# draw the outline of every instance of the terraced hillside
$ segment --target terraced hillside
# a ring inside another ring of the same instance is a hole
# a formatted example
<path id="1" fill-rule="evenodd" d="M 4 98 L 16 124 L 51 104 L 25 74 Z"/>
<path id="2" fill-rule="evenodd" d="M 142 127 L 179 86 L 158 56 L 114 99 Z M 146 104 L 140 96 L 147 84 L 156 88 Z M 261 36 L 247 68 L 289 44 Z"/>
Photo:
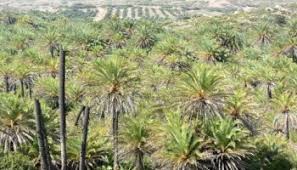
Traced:
<path id="1" fill-rule="evenodd" d="M 176 19 L 191 16 L 207 15 L 210 16 L 219 15 L 230 12 L 241 11 L 250 11 L 257 8 L 278 7 L 276 8 L 286 9 L 291 4 L 296 2 L 296 0 L 263 0 L 259 1 L 253 0 L 184 0 L 163 0 L 165 1 L 157 0 L 119 0 L 115 1 L 109 0 L 87 0 L 83 1 L 73 0 L 10 0 L 3 1 L 0 1 L 0 9 L 5 10 L 9 9 L 16 10 L 33 10 L 62 13 L 69 17 L 77 17 L 75 16 L 84 17 L 91 17 L 96 20 L 100 20 L 114 16 L 118 16 L 120 18 L 129 18 L 138 19 L 142 18 L 159 19 Z"/>
<path id="2" fill-rule="evenodd" d="M 104 18 L 110 18 L 113 16 L 117 16 L 120 18 L 138 19 L 142 18 L 153 19 L 168 19 L 166 18 L 175 19 L 180 18 L 184 16 L 185 16 L 185 11 L 183 8 L 177 7 L 170 7 L 150 6 L 110 6 L 105 8 L 101 7 L 97 8 L 97 14 L 95 18 L 96 20 L 100 20 Z"/>

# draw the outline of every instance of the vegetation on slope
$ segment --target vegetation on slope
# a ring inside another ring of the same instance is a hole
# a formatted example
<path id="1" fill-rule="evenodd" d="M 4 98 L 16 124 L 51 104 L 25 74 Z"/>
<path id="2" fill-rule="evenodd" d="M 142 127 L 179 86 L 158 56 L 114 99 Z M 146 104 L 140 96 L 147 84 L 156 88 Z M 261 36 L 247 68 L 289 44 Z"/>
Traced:
<path id="1" fill-rule="evenodd" d="M 2 13 L 0 28 L 0 74 L 1 78 L 0 87 L 0 169 L 38 169 L 41 164 L 34 112 L 34 99 L 40 100 L 43 120 L 46 131 L 52 164 L 57 169 L 61 168 L 59 129 L 59 57 L 62 50 L 66 50 L 66 96 L 67 169 L 79 169 L 82 140 L 87 139 L 85 164 L 88 169 L 131 169 L 140 170 L 159 169 L 214 170 L 297 169 L 297 131 L 296 96 L 297 50 L 296 15 L 277 15 L 259 10 L 253 14 L 242 13 L 217 17 L 201 17 L 177 22 L 142 20 L 124 20 L 115 17 L 98 22 L 66 18 L 58 15 L 49 16 L 42 13 L 19 14 L 15 13 Z M 89 127 L 86 131 L 86 117 L 84 113 L 86 107 L 90 112 Z"/>

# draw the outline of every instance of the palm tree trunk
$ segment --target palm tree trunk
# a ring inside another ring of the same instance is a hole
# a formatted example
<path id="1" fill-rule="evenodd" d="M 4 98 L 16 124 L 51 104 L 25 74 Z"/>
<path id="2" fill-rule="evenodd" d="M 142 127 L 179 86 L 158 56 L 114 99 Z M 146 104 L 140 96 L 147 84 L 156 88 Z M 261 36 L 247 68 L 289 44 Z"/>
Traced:
<path id="1" fill-rule="evenodd" d="M 113 105 L 112 121 L 112 125 L 113 129 L 112 127 L 113 137 L 113 155 L 114 153 L 113 158 L 113 170 L 117 170 L 119 169 L 118 152 L 118 112 L 116 110 L 116 104 Z"/>
<path id="2" fill-rule="evenodd" d="M 28 87 L 29 89 L 29 97 L 32 98 L 32 89 L 33 81 L 31 77 L 29 77 Z"/>
<path id="3" fill-rule="evenodd" d="M 267 82 L 267 94 L 269 99 L 272 99 L 272 94 L 271 85 L 273 85 L 269 82 L 268 84 Z"/>
<path id="4" fill-rule="evenodd" d="M 25 94 L 24 89 L 24 83 L 23 79 L 20 79 L 21 87 L 21 97 L 24 97 L 25 96 L 24 92 Z"/>
<path id="5" fill-rule="evenodd" d="M 39 150 L 41 158 L 41 169 L 44 170 L 51 170 L 52 168 L 51 158 L 50 156 L 48 144 L 47 139 L 47 135 L 46 130 L 44 124 L 41 107 L 40 106 L 39 100 L 35 99 L 35 114 L 36 128 L 38 140 Z"/>
<path id="6" fill-rule="evenodd" d="M 67 168 L 67 164 L 66 145 L 66 122 L 65 103 L 65 59 L 66 51 L 65 51 L 62 49 L 61 48 L 60 61 L 59 82 L 59 100 L 60 118 L 60 135 L 61 153 L 61 170 L 66 170 Z"/>
<path id="7" fill-rule="evenodd" d="M 89 117 L 90 109 L 89 107 L 85 107 L 84 113 L 83 126 L 83 132 L 81 148 L 80 163 L 80 165 L 79 170 L 84 170 L 88 169 L 86 167 L 85 161 L 86 161 L 87 142 L 88 129 L 89 121 Z"/>
<path id="8" fill-rule="evenodd" d="M 286 120 L 285 125 L 285 131 L 286 137 L 289 141 L 290 136 L 289 127 L 289 113 L 287 112 L 285 112 L 285 116 Z"/>
<path id="9" fill-rule="evenodd" d="M 10 89 L 9 91 L 9 78 L 6 74 L 4 77 L 5 90 L 7 94 L 8 92 L 9 94 Z"/>
<path id="10" fill-rule="evenodd" d="M 49 47 L 50 54 L 53 59 L 54 57 L 54 52 L 55 48 L 54 50 L 54 45 L 51 43 Z"/>
<path id="11" fill-rule="evenodd" d="M 76 126 L 78 126 L 78 123 L 82 113 L 85 111 L 86 107 L 84 106 L 82 106 L 82 107 L 78 114 L 76 118 L 75 125 Z"/>
<path id="12" fill-rule="evenodd" d="M 135 170 L 144 170 L 144 166 L 143 159 L 144 155 L 142 151 L 140 149 L 136 149 L 135 156 Z"/>

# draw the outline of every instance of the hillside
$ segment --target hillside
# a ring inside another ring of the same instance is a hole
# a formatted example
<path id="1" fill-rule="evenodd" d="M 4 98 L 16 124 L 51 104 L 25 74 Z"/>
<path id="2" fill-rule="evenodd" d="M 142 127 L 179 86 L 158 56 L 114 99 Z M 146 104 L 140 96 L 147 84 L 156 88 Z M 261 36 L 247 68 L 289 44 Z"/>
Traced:
<path id="1" fill-rule="evenodd" d="M 110 5 L 110 2 L 86 1 L 83 5 L 76 1 L 30 1 L 13 0 L 5 2 L 1 1 L 0 26 L 0 170 L 297 170 L 297 4 L 286 1 L 276 1 L 268 6 L 269 1 L 247 1 L 241 2 L 233 0 L 209 1 L 173 1 L 168 5 L 170 1 L 125 1 Z"/>
<path id="2" fill-rule="evenodd" d="M 83 2 L 76 0 L 55 0 L 51 1 L 43 0 L 9 0 L 0 2 L 0 9 L 11 10 L 15 9 L 18 10 L 36 10 L 52 12 L 66 11 L 69 15 L 73 16 L 76 13 L 86 13 L 81 15 L 92 17 L 96 20 L 107 18 L 117 14 L 121 18 L 131 18 L 138 19 L 142 18 L 161 19 L 175 19 L 193 16 L 206 15 L 211 16 L 238 11 L 250 11 L 259 8 L 278 7 L 276 8 L 287 9 L 290 4 L 296 2 L 293 0 L 284 1 L 280 0 L 260 0 L 262 1 L 250 0 L 245 1 L 237 0 L 186 0 L 188 1 L 180 0 L 169 1 L 149 0 L 119 0 L 115 1 L 105 0 L 87 0 Z"/>

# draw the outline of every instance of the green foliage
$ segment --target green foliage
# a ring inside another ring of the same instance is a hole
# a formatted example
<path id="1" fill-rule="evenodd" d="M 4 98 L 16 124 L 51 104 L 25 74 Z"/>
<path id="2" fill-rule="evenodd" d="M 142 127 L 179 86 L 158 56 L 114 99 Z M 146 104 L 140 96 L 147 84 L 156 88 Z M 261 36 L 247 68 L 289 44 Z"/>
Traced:
<path id="1" fill-rule="evenodd" d="M 11 170 L 17 170 L 15 169 L 22 170 L 34 170 L 35 168 L 32 163 L 30 158 L 28 156 L 24 155 L 21 153 L 14 152 L 12 153 L 4 153 L 6 154 L 0 153 L 1 162 L 0 160 L 0 169 Z"/>
<path id="2" fill-rule="evenodd" d="M 94 16 L 94 7 L 77 4 L 61 12 L 64 16 L 39 12 L 11 13 L 1 12 L 0 23 L 0 156 L 0 169 L 39 169 L 40 159 L 35 127 L 33 99 L 40 99 L 51 157 L 55 166 L 61 166 L 60 152 L 58 104 L 59 82 L 59 57 L 62 46 L 66 51 L 66 62 L 67 166 L 71 169 L 78 169 L 80 156 L 82 133 L 81 120 L 85 117 L 77 112 L 84 106 L 90 108 L 90 113 L 86 160 L 89 169 L 112 170 L 114 159 L 118 158 L 120 169 L 149 170 L 153 169 L 194 170 L 207 170 L 293 169 L 297 167 L 296 144 L 297 117 L 296 112 L 297 59 L 296 26 L 295 15 L 287 13 L 278 16 L 273 12 L 256 11 L 252 13 L 242 13 L 211 17 L 204 16 L 175 20 L 168 19 L 181 16 L 188 9 L 184 7 L 180 9 L 167 5 L 161 8 L 124 5 L 119 7 L 107 6 L 108 10 L 104 20 L 95 22 L 82 18 Z M 151 19 L 146 20 L 124 19 L 110 14 L 115 13 L 122 15 L 122 10 L 126 16 L 131 12 L 132 18 L 145 15 Z M 93 8 L 89 12 L 84 8 Z M 158 18 L 154 22 L 151 17 Z"/>
<path id="3" fill-rule="evenodd" d="M 268 135 L 261 138 L 260 138 L 255 142 L 256 150 L 255 156 L 249 161 L 248 165 L 249 165 L 248 169 L 252 170 L 253 169 L 274 170 L 282 169 L 287 170 L 288 170 L 293 168 L 292 163 L 288 158 L 288 152 L 286 152 L 286 144 L 285 139 L 282 138 L 284 137 L 272 135 Z"/>

